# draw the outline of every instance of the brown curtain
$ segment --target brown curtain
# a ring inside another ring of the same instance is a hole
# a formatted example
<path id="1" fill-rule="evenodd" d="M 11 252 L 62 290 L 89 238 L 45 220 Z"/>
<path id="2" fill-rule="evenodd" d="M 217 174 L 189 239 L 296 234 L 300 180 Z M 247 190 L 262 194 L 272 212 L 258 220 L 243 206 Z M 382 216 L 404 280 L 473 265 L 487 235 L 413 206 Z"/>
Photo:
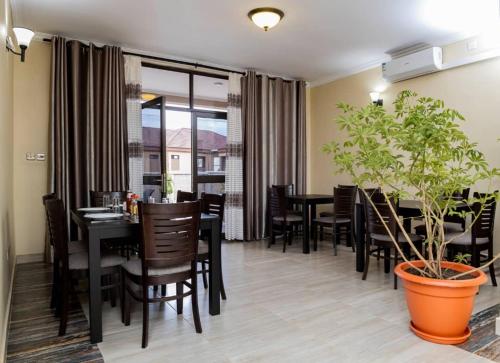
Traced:
<path id="1" fill-rule="evenodd" d="M 288 81 L 278 78 L 273 79 L 266 76 L 257 76 L 255 72 L 249 71 L 246 76 L 242 78 L 242 109 L 244 152 L 244 235 L 246 240 L 253 240 L 265 237 L 266 225 L 266 192 L 268 187 L 274 184 L 294 184 L 297 193 L 304 193 L 306 189 L 305 181 L 306 141 L 305 128 L 305 83 L 301 81 Z"/>
<path id="2" fill-rule="evenodd" d="M 126 105 L 125 100 L 124 61 L 121 49 L 117 47 L 107 46 L 100 48 L 92 44 L 87 46 L 77 41 L 68 41 L 60 37 L 54 37 L 52 41 L 51 104 L 51 143 L 52 147 L 51 160 L 51 188 L 64 201 L 67 212 L 67 223 L 70 224 L 69 210 L 89 205 L 89 190 L 110 190 L 123 191 L 128 189 L 128 161 Z M 72 227 L 72 237 L 76 231 Z"/>

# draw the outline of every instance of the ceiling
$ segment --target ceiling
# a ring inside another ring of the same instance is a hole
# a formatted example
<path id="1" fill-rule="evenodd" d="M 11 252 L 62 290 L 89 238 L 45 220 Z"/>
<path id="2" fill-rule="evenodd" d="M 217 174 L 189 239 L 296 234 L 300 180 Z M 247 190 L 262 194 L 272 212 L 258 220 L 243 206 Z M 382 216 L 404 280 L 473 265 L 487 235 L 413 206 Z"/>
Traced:
<path id="1" fill-rule="evenodd" d="M 320 81 L 374 65 L 386 58 L 389 50 L 422 42 L 437 45 L 462 38 L 492 17 L 499 17 L 493 7 L 498 5 L 498 0 L 252 0 L 245 1 L 225 0 L 77 0 L 12 0 L 14 25 L 29 27 L 36 31 L 121 46 L 128 48 L 242 69 L 250 68 L 273 74 L 314 81 Z M 248 10 L 263 6 L 274 6 L 285 11 L 285 17 L 279 25 L 266 33 L 252 24 L 247 17 Z"/>

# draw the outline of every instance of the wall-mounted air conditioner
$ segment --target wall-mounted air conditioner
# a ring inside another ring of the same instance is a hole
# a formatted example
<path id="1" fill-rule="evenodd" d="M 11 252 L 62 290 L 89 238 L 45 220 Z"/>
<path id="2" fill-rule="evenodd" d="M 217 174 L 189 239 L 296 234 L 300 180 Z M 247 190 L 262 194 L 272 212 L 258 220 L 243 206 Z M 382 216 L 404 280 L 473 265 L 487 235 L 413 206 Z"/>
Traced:
<path id="1" fill-rule="evenodd" d="M 442 69 L 442 49 L 439 47 L 433 47 L 396 58 L 388 62 L 382 64 L 382 71 L 384 79 L 389 82 L 396 82 L 412 78 L 426 74 L 438 71 Z"/>

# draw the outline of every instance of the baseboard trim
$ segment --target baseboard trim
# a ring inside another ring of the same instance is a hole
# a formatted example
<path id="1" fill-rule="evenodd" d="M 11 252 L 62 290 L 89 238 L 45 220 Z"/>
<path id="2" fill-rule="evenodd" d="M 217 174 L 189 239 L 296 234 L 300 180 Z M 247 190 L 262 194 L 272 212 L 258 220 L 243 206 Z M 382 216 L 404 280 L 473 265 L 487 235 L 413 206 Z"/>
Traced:
<path id="1" fill-rule="evenodd" d="M 17 265 L 15 263 L 12 269 L 8 297 L 6 304 L 7 308 L 5 314 L 5 318 L 3 326 L 1 347 L 2 347 L 2 351 L 0 356 L 3 362 L 7 361 L 6 360 L 7 352 L 8 336 L 10 324 L 11 310 L 11 306 L 13 291 L 14 279 Z"/>
<path id="2" fill-rule="evenodd" d="M 23 264 L 37 262 L 43 262 L 44 260 L 44 254 L 42 253 L 38 254 L 32 254 L 20 255 L 16 256 L 16 263 L 19 264 Z"/>

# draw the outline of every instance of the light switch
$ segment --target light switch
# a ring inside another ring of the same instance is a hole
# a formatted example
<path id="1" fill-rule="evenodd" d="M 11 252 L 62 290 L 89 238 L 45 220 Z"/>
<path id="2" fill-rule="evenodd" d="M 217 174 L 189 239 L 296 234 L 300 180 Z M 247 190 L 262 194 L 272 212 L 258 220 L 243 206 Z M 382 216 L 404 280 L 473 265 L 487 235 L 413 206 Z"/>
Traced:
<path id="1" fill-rule="evenodd" d="M 36 160 L 39 161 L 45 161 L 46 157 L 45 153 L 37 153 L 36 156 Z"/>
<path id="2" fill-rule="evenodd" d="M 31 152 L 27 152 L 26 155 L 26 160 L 27 160 L 31 161 L 36 160 L 36 156 L 35 154 Z"/>

